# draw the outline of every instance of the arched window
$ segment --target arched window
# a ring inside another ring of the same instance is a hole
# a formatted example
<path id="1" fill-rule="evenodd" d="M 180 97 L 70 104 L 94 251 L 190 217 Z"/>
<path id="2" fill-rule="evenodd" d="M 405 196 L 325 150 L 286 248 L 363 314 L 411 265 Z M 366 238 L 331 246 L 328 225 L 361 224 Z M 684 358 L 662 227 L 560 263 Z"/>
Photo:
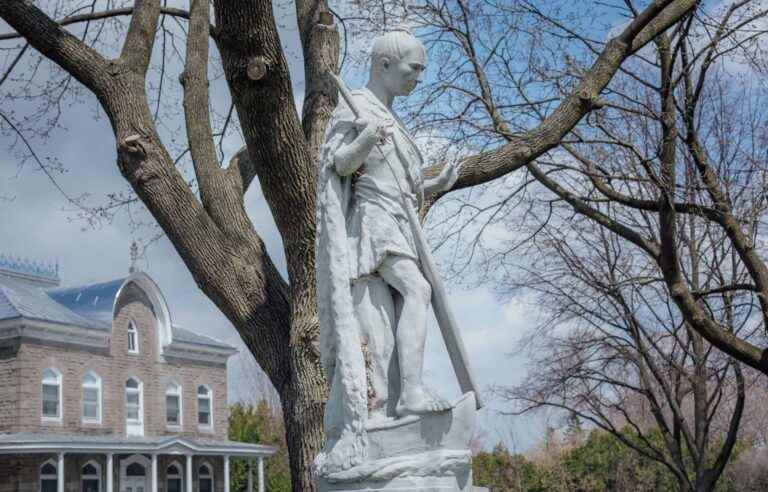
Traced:
<path id="1" fill-rule="evenodd" d="M 141 382 L 133 378 L 129 378 L 125 384 L 125 403 L 126 431 L 128 435 L 143 435 L 143 386 Z"/>
<path id="2" fill-rule="evenodd" d="M 208 428 L 212 428 L 213 423 L 212 418 L 212 391 L 206 385 L 200 385 L 197 389 L 198 422 L 199 427 Z"/>
<path id="3" fill-rule="evenodd" d="M 149 480 L 148 471 L 151 470 L 151 463 L 149 459 L 142 455 L 136 454 L 120 460 L 119 489 L 122 492 L 147 492 L 149 489 Z M 116 486 L 115 491 L 119 490 Z"/>
<path id="4" fill-rule="evenodd" d="M 88 423 L 100 423 L 102 411 L 101 406 L 101 378 L 92 371 L 88 371 L 83 378 L 82 389 L 82 421 Z"/>
<path id="5" fill-rule="evenodd" d="M 40 492 L 57 492 L 57 483 L 58 477 L 57 470 L 57 466 L 54 460 L 50 459 L 42 464 L 39 471 L 40 477 Z"/>
<path id="6" fill-rule="evenodd" d="M 198 492 L 213 492 L 213 477 L 212 468 L 209 464 L 205 463 L 199 467 L 198 472 Z"/>
<path id="7" fill-rule="evenodd" d="M 182 427 L 182 387 L 174 382 L 170 382 L 166 388 L 166 422 L 169 427 Z"/>
<path id="8" fill-rule="evenodd" d="M 62 408 L 61 404 L 62 398 L 62 378 L 61 374 L 58 370 L 51 368 L 43 370 L 42 385 L 42 416 L 44 420 L 61 420 L 62 416 Z"/>
<path id="9" fill-rule="evenodd" d="M 183 488 L 182 473 L 181 474 L 182 467 L 177 463 L 175 462 L 168 466 L 166 472 L 167 488 L 167 492 L 183 492 Z"/>
<path id="10" fill-rule="evenodd" d="M 101 488 L 101 466 L 95 461 L 89 461 L 81 468 L 81 492 L 100 492 Z"/>
<path id="11" fill-rule="evenodd" d="M 127 333 L 128 335 L 128 352 L 134 354 L 139 354 L 139 339 L 138 332 L 135 325 L 133 321 L 130 320 Z"/>

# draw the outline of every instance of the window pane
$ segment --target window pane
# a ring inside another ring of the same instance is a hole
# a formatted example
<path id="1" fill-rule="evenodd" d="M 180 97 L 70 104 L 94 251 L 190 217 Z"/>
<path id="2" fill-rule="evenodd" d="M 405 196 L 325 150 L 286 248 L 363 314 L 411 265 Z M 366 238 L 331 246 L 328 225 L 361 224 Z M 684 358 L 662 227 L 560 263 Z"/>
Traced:
<path id="1" fill-rule="evenodd" d="M 206 425 L 210 425 L 210 400 L 206 398 L 198 398 L 198 420 L 199 424 Z"/>
<path id="2" fill-rule="evenodd" d="M 134 406 L 127 406 L 126 409 L 126 413 L 127 419 L 134 420 L 139 420 L 139 411 L 138 407 Z"/>
<path id="3" fill-rule="evenodd" d="M 179 397 L 174 395 L 168 395 L 166 398 L 167 423 L 172 424 L 179 424 Z"/>
<path id="4" fill-rule="evenodd" d="M 55 479 L 43 479 L 45 480 L 41 480 L 41 492 L 57 492 L 57 480 Z"/>
<path id="5" fill-rule="evenodd" d="M 58 401 L 59 387 L 52 385 L 43 385 L 43 401 Z"/>
<path id="6" fill-rule="evenodd" d="M 204 386 L 200 385 L 202 386 L 199 386 L 197 391 L 198 395 L 205 396 L 209 395 L 208 394 L 208 389 Z"/>
<path id="7" fill-rule="evenodd" d="M 128 350 L 131 351 L 136 351 L 136 346 L 135 333 L 129 331 L 128 336 Z"/>
<path id="8" fill-rule="evenodd" d="M 200 479 L 199 482 L 199 492 L 213 492 L 212 479 L 208 478 L 204 478 L 206 479 Z"/>
<path id="9" fill-rule="evenodd" d="M 42 390 L 42 408 L 43 416 L 50 417 L 59 417 L 59 387 L 51 385 L 43 385 Z"/>
<path id="10" fill-rule="evenodd" d="M 98 388 L 84 388 L 83 393 L 83 400 L 87 402 L 98 402 L 99 398 L 99 392 Z"/>
<path id="11" fill-rule="evenodd" d="M 46 369 L 43 373 L 43 382 L 46 382 L 56 384 L 58 381 L 58 377 L 57 373 L 50 369 Z"/>
<path id="12" fill-rule="evenodd" d="M 182 492 L 181 481 L 182 480 L 178 478 L 174 478 L 172 479 L 168 479 L 167 483 L 168 485 L 167 490 L 168 488 L 168 492 Z"/>
<path id="13" fill-rule="evenodd" d="M 172 464 L 167 469 L 166 475 L 180 475 L 180 473 L 178 468 L 176 465 Z"/>
<path id="14" fill-rule="evenodd" d="M 82 492 L 99 492 L 99 481 L 94 479 L 86 479 L 82 481 Z"/>
<path id="15" fill-rule="evenodd" d="M 131 463 L 126 469 L 126 475 L 129 476 L 141 476 L 141 477 L 145 476 L 145 468 L 141 465 L 137 463 Z"/>
<path id="16" fill-rule="evenodd" d="M 82 469 L 82 475 L 96 475 L 97 471 L 95 467 L 91 464 L 86 464 Z"/>
<path id="17" fill-rule="evenodd" d="M 126 395 L 126 402 L 130 405 L 134 405 L 138 406 L 139 404 L 139 393 L 137 392 L 127 392 Z"/>
<path id="18" fill-rule="evenodd" d="M 138 389 L 139 385 L 137 381 L 133 379 L 129 379 L 126 383 L 126 388 L 129 388 Z"/>
<path id="19" fill-rule="evenodd" d="M 98 383 L 98 378 L 90 372 L 85 375 L 85 376 L 83 380 L 83 384 L 86 385 L 97 385 Z"/>
<path id="20" fill-rule="evenodd" d="M 57 470 L 55 466 L 50 463 L 47 463 L 41 467 L 41 475 L 55 475 L 57 474 Z"/>
<path id="21" fill-rule="evenodd" d="M 94 420 L 98 419 L 98 404 L 94 403 L 86 402 L 83 407 L 83 417 L 87 419 L 94 419 Z"/>

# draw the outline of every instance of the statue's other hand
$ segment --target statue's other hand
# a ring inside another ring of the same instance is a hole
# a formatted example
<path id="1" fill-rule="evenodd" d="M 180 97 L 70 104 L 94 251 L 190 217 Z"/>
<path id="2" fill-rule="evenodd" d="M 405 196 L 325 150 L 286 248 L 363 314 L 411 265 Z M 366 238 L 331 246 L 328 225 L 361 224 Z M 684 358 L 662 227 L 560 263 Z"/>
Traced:
<path id="1" fill-rule="evenodd" d="M 459 175 L 460 162 L 456 161 L 451 161 L 445 165 L 436 179 L 440 191 L 447 191 L 452 188 L 458 179 Z"/>

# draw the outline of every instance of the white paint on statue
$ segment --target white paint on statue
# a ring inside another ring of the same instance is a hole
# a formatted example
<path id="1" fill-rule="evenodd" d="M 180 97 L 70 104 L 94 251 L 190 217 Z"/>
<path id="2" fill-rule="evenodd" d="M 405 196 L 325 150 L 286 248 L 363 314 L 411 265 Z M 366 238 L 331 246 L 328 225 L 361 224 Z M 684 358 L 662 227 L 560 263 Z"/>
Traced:
<path id="1" fill-rule="evenodd" d="M 318 181 L 316 257 L 322 362 L 332 388 L 325 415 L 326 444 L 314 463 L 321 490 L 376 490 L 374 483 L 403 479 L 421 491 L 419 483 L 443 483 L 447 486 L 422 490 L 467 490 L 471 489 L 469 441 L 474 433 L 476 397 L 470 390 L 454 407 L 422 383 L 426 317 L 430 303 L 455 325 L 446 308 L 442 284 L 437 281 L 414 210 L 420 206 L 425 193 L 450 189 L 457 179 L 457 168 L 450 164 L 435 178 L 425 180 L 421 173 L 424 158 L 391 106 L 395 96 L 407 96 L 421 79 L 427 57 L 423 45 L 402 27 L 377 38 L 371 56 L 371 76 L 366 88 L 346 93 L 332 116 L 321 151 Z M 461 383 L 474 389 L 462 342 L 452 325 L 445 341 Z"/>

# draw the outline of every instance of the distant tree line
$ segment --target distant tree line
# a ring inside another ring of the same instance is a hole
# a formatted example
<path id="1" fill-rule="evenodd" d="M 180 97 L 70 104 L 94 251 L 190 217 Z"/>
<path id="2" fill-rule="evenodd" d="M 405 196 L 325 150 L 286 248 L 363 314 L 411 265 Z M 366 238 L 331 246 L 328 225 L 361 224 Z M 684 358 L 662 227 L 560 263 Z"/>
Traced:
<path id="1" fill-rule="evenodd" d="M 672 472 L 658 461 L 649 458 L 633 450 L 612 434 L 599 429 L 584 432 L 579 428 L 575 434 L 570 426 L 564 435 L 559 437 L 550 429 L 542 444 L 534 451 L 526 455 L 512 453 L 500 443 L 491 451 L 482 451 L 476 454 L 473 460 L 473 479 L 475 485 L 487 487 L 493 492 L 563 492 L 567 491 L 602 492 L 637 492 L 680 491 L 680 483 Z M 718 492 L 754 492 L 768 490 L 768 451 L 757 447 L 747 440 L 739 440 L 722 476 L 713 489 Z M 636 433 L 626 428 L 621 432 L 624 438 L 643 446 Z M 661 446 L 662 432 L 646 433 L 646 437 L 656 441 L 656 446 Z M 715 460 L 714 454 L 706 458 L 711 461 Z M 684 459 L 692 460 L 688 453 Z"/>

